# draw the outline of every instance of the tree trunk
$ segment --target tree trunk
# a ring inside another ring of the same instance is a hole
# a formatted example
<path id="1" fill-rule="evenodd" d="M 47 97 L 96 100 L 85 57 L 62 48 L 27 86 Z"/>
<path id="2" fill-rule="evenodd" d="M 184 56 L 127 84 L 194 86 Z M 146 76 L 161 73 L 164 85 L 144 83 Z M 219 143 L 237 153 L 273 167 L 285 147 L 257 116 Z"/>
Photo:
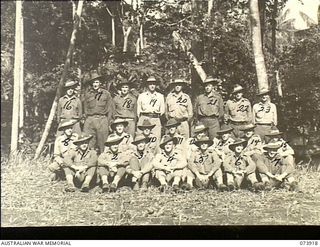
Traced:
<path id="1" fill-rule="evenodd" d="M 132 27 L 128 27 L 126 31 L 125 27 L 122 27 L 123 29 L 124 42 L 123 47 L 123 51 L 124 53 L 127 52 L 128 48 L 128 40 Z"/>
<path id="2" fill-rule="evenodd" d="M 24 122 L 24 25 L 23 16 L 22 14 L 20 19 L 21 25 L 20 23 L 21 31 L 21 37 L 20 41 L 21 47 L 20 46 L 21 51 L 20 68 L 20 82 L 19 84 L 20 88 L 19 91 L 20 95 L 19 118 L 19 129 L 23 128 Z"/>
<path id="3" fill-rule="evenodd" d="M 116 44 L 116 32 L 115 28 L 116 30 L 115 23 L 115 17 L 113 13 L 112 13 L 108 7 L 106 7 L 106 9 L 109 14 L 111 18 L 112 34 L 112 44 L 115 48 Z"/>
<path id="4" fill-rule="evenodd" d="M 15 28 L 15 46 L 14 69 L 14 83 L 13 102 L 12 119 L 11 142 L 11 154 L 15 153 L 18 149 L 19 117 L 19 110 L 20 102 L 19 104 L 20 99 L 19 95 L 20 91 L 21 73 L 21 68 L 22 50 L 21 41 L 22 31 L 21 27 L 22 21 L 21 22 L 22 16 L 22 1 L 16 1 L 16 5 Z"/>
<path id="5" fill-rule="evenodd" d="M 140 44 L 141 50 L 144 49 L 144 42 L 143 29 L 143 25 L 141 22 L 140 27 L 140 31 L 139 29 L 140 33 L 139 32 L 140 35 Z"/>
<path id="6" fill-rule="evenodd" d="M 213 4 L 214 1 L 212 0 L 208 0 L 208 14 L 207 12 L 208 16 L 209 20 L 210 19 L 212 14 Z"/>
<path id="7" fill-rule="evenodd" d="M 39 144 L 36 151 L 35 155 L 35 159 L 38 158 L 42 150 L 50 130 L 56 111 L 57 107 L 57 103 L 60 97 L 62 89 L 64 85 L 66 76 L 68 72 L 70 66 L 70 62 L 74 47 L 76 36 L 77 31 L 79 26 L 83 5 L 84 0 L 79 0 L 77 10 L 76 17 L 76 21 L 74 22 L 73 29 L 71 36 L 70 43 L 65 62 L 64 69 L 63 73 L 59 82 L 56 95 L 46 124 L 45 129 L 42 136 Z"/>
<path id="8" fill-rule="evenodd" d="M 266 89 L 269 89 L 267 73 L 266 68 L 262 46 L 261 34 L 260 19 L 259 13 L 258 0 L 250 0 L 250 6 L 251 22 L 252 40 L 253 50 L 255 62 L 257 77 L 258 83 L 258 87 L 259 91 Z"/>
<path id="9" fill-rule="evenodd" d="M 276 19 L 277 15 L 278 1 L 279 0 L 274 0 L 274 3 L 272 15 L 272 52 L 275 57 L 276 53 L 276 29 L 277 23 Z"/>
<path id="10" fill-rule="evenodd" d="M 266 26 L 265 19 L 266 19 L 265 16 L 265 12 L 266 4 L 265 0 L 258 0 L 259 14 L 260 18 L 261 32 L 261 39 L 262 47 L 264 47 L 265 35 Z"/>

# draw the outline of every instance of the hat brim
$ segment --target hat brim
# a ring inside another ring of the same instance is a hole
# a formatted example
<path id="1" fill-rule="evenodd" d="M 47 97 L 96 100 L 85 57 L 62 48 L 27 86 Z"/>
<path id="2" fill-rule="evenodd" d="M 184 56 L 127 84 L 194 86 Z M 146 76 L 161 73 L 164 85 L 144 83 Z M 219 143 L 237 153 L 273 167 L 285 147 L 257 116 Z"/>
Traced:
<path id="1" fill-rule="evenodd" d="M 145 126 L 141 125 L 136 127 L 141 130 L 148 128 L 152 129 L 156 126 L 155 125 L 151 125 Z"/>
<path id="2" fill-rule="evenodd" d="M 108 141 L 110 142 L 106 141 L 105 141 L 104 145 L 107 146 L 116 145 L 120 144 L 124 137 L 121 137 L 121 138 L 115 141 Z"/>
<path id="3" fill-rule="evenodd" d="M 133 143 L 131 144 L 136 145 L 142 142 L 144 142 L 148 143 L 149 142 L 151 138 L 147 137 L 144 138 L 136 141 L 131 142 Z"/>
<path id="4" fill-rule="evenodd" d="M 247 145 L 247 141 L 246 140 L 239 142 L 230 144 L 229 147 L 230 150 L 234 151 L 236 149 L 234 148 L 238 146 L 242 146 L 246 147 Z"/>
<path id="5" fill-rule="evenodd" d="M 195 134 L 206 131 L 210 128 L 206 127 L 205 128 L 198 130 L 194 130 L 193 134 L 194 133 Z"/>
<path id="6" fill-rule="evenodd" d="M 263 147 L 263 150 L 267 151 L 271 151 L 272 150 L 276 151 L 282 146 L 275 147 L 271 147 L 265 146 L 267 147 Z"/>
<path id="7" fill-rule="evenodd" d="M 196 146 L 200 146 L 202 144 L 206 143 L 209 145 L 207 146 L 212 146 L 213 145 L 213 141 L 211 140 L 204 140 L 206 141 L 197 140 L 199 141 L 195 141 L 194 143 Z"/>
<path id="8" fill-rule="evenodd" d="M 182 124 L 179 122 L 178 123 L 167 125 L 164 126 L 167 128 L 176 127 Z"/>
<path id="9" fill-rule="evenodd" d="M 75 84 L 70 85 L 66 85 L 65 84 L 64 89 L 76 88 L 77 87 L 79 83 L 75 83 Z"/>
<path id="10" fill-rule="evenodd" d="M 249 128 L 245 128 L 241 129 L 241 131 L 245 131 L 254 130 L 255 128 L 255 126 Z"/>
<path id="11" fill-rule="evenodd" d="M 172 138 L 164 142 L 159 145 L 159 146 L 162 150 L 166 144 L 171 141 L 173 141 L 173 142 L 175 146 L 178 142 L 178 139 L 175 137 Z"/>
<path id="12" fill-rule="evenodd" d="M 232 92 L 231 93 L 231 94 L 235 94 L 239 92 L 243 92 L 245 90 L 243 89 L 240 89 L 236 90 Z"/>
<path id="13" fill-rule="evenodd" d="M 97 76 L 93 78 L 91 78 L 91 79 L 86 81 L 86 83 L 89 83 L 90 84 L 94 82 L 94 80 L 100 80 L 105 77 L 102 75 L 101 76 Z"/>
<path id="14" fill-rule="evenodd" d="M 233 128 L 232 128 L 225 130 L 221 131 L 217 131 L 217 134 L 222 135 L 227 133 L 231 133 L 233 130 Z"/>
<path id="15" fill-rule="evenodd" d="M 282 132 L 278 132 L 280 133 L 269 133 L 264 136 L 280 136 L 284 133 Z"/>
<path id="16" fill-rule="evenodd" d="M 123 120 L 125 121 L 114 123 L 113 122 L 110 126 L 112 130 L 114 130 L 116 126 L 116 125 L 121 124 L 123 124 L 125 128 L 126 127 L 128 126 L 128 121 Z"/>
<path id="17" fill-rule="evenodd" d="M 270 94 L 270 91 L 266 91 L 264 92 L 262 92 L 255 95 L 257 96 L 261 96 Z"/>
<path id="18" fill-rule="evenodd" d="M 63 125 L 58 127 L 58 131 L 62 131 L 63 130 L 71 127 L 72 128 L 74 127 L 72 126 L 78 122 L 76 119 L 75 121 L 70 123 L 66 125 Z"/>
<path id="19" fill-rule="evenodd" d="M 79 139 L 74 141 L 73 144 L 78 145 L 89 142 L 93 137 L 94 136 L 90 136 L 85 138 Z"/>

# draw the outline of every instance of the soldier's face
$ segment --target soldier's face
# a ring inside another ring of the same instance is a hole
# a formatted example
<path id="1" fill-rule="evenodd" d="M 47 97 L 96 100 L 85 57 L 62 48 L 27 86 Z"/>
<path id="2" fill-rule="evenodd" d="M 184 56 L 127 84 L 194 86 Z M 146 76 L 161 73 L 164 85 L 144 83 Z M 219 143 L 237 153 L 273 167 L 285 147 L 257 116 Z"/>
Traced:
<path id="1" fill-rule="evenodd" d="M 146 142 L 143 141 L 137 144 L 137 150 L 140 151 L 144 151 L 145 150 Z"/>
<path id="2" fill-rule="evenodd" d="M 207 93 L 211 93 L 213 89 L 213 85 L 209 83 L 208 82 L 205 86 L 205 92 Z"/>
<path id="3" fill-rule="evenodd" d="M 118 144 L 114 144 L 110 146 L 110 150 L 115 153 L 118 151 L 119 145 Z"/>
<path id="4" fill-rule="evenodd" d="M 276 142 L 280 140 L 280 137 L 278 136 L 274 136 L 270 138 L 272 139 L 269 141 Z"/>
<path id="5" fill-rule="evenodd" d="M 242 99 L 243 95 L 243 93 L 241 92 L 239 92 L 235 94 L 236 101 L 237 100 L 238 100 Z"/>
<path id="6" fill-rule="evenodd" d="M 123 85 L 121 88 L 121 92 L 123 95 L 127 95 L 129 92 L 129 86 L 127 85 Z"/>
<path id="7" fill-rule="evenodd" d="M 124 125 L 122 124 L 117 124 L 115 128 L 116 132 L 119 134 L 123 133 L 124 129 Z"/>
<path id="8" fill-rule="evenodd" d="M 176 85 L 174 89 L 176 93 L 178 93 L 182 91 L 182 85 L 178 84 L 179 85 Z"/>
<path id="9" fill-rule="evenodd" d="M 229 139 L 230 135 L 230 133 L 224 133 L 221 138 L 221 139 L 225 141 Z"/>
<path id="10" fill-rule="evenodd" d="M 265 94 L 267 95 L 262 95 L 261 98 L 262 103 L 263 102 L 267 102 L 269 98 L 269 95 Z"/>
<path id="11" fill-rule="evenodd" d="M 174 134 L 176 133 L 177 128 L 175 125 L 174 127 L 170 127 L 169 130 L 169 134 L 173 135 Z"/>
<path id="12" fill-rule="evenodd" d="M 80 150 L 84 151 L 87 150 L 88 146 L 88 143 L 83 143 L 79 146 Z"/>
<path id="13" fill-rule="evenodd" d="M 66 92 L 68 96 L 72 96 L 73 95 L 75 91 L 74 92 L 74 88 L 69 88 Z"/>
<path id="14" fill-rule="evenodd" d="M 149 83 L 148 86 L 149 91 L 154 92 L 156 88 L 156 84 L 154 83 Z"/>
<path id="15" fill-rule="evenodd" d="M 164 148 L 167 153 L 170 153 L 173 149 L 174 145 L 173 141 L 169 141 L 171 142 L 166 143 L 164 147 Z"/>
<path id="16" fill-rule="evenodd" d="M 253 133 L 254 133 L 253 130 L 249 130 L 245 132 L 245 136 L 248 138 L 252 137 Z"/>
<path id="17" fill-rule="evenodd" d="M 69 127 L 65 129 L 64 132 L 67 136 L 71 136 L 73 131 L 73 130 L 72 126 L 71 128 Z"/>
<path id="18" fill-rule="evenodd" d="M 100 88 L 101 82 L 99 80 L 95 80 L 92 84 L 93 89 L 97 90 L 98 89 Z"/>
<path id="19" fill-rule="evenodd" d="M 151 132 L 151 129 L 147 128 L 145 128 L 143 129 L 143 133 L 145 136 L 149 136 Z"/>
<path id="20" fill-rule="evenodd" d="M 241 153 L 243 150 L 243 146 L 241 145 L 239 145 L 235 147 L 235 152 L 237 153 Z"/>
<path id="21" fill-rule="evenodd" d="M 208 148 L 208 144 L 207 143 L 203 143 L 200 145 L 200 149 L 203 151 L 207 150 Z"/>
<path id="22" fill-rule="evenodd" d="M 276 156 L 277 152 L 276 150 L 268 150 L 268 156 L 272 158 Z"/>

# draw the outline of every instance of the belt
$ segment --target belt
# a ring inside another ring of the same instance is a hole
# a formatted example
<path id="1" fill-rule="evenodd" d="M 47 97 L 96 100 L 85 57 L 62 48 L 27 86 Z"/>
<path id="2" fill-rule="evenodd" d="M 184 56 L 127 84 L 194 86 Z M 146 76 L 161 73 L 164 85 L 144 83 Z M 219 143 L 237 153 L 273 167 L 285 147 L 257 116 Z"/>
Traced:
<path id="1" fill-rule="evenodd" d="M 202 118 L 207 118 L 216 119 L 219 117 L 215 115 L 207 116 L 200 115 L 197 117 Z"/>
<path id="2" fill-rule="evenodd" d="M 135 118 L 130 117 L 116 116 L 116 118 L 124 119 L 128 121 L 134 120 Z"/>
<path id="3" fill-rule="evenodd" d="M 88 114 L 88 116 L 93 117 L 108 117 L 104 114 Z"/>
<path id="4" fill-rule="evenodd" d="M 246 121 L 236 121 L 230 120 L 231 123 L 235 125 L 242 125 L 246 124 Z"/>
<path id="5" fill-rule="evenodd" d="M 272 126 L 274 124 L 270 123 L 256 123 L 256 125 L 261 125 Z"/>
<path id="6" fill-rule="evenodd" d="M 77 117 L 68 117 L 70 118 L 64 117 L 59 118 L 62 119 L 70 119 L 79 120 L 81 118 Z"/>
<path id="7" fill-rule="evenodd" d="M 153 118 L 159 118 L 160 116 L 160 114 L 158 113 L 146 113 L 142 112 L 141 115 L 143 116 L 147 116 Z"/>

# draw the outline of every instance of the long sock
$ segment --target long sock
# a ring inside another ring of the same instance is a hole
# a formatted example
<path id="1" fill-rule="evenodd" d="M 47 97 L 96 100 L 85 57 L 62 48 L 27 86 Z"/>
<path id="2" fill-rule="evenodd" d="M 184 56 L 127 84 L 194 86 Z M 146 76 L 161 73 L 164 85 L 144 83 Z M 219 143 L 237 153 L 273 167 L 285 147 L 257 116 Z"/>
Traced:
<path id="1" fill-rule="evenodd" d="M 179 185 L 180 181 L 181 178 L 179 177 L 174 177 L 174 180 L 172 185 Z"/>
<path id="2" fill-rule="evenodd" d="M 161 185 L 167 185 L 167 183 L 165 179 L 165 177 L 159 177 L 159 179 L 158 179 Z"/>
<path id="3" fill-rule="evenodd" d="M 219 176 L 216 178 L 216 180 L 218 185 L 223 184 L 223 178 Z"/>
<path id="4" fill-rule="evenodd" d="M 187 183 L 192 186 L 193 184 L 193 178 L 191 177 L 187 177 Z"/>
<path id="5" fill-rule="evenodd" d="M 73 185 L 74 185 L 73 180 L 73 176 L 71 175 L 66 175 L 66 179 L 68 184 Z"/>
<path id="6" fill-rule="evenodd" d="M 103 184 L 108 184 L 108 176 L 107 175 L 103 175 L 102 177 L 101 175 L 101 179 Z"/>
<path id="7" fill-rule="evenodd" d="M 87 176 L 86 175 L 85 180 L 83 184 L 89 185 L 92 179 L 92 176 Z"/>
<path id="8" fill-rule="evenodd" d="M 120 178 L 117 174 L 114 178 L 112 183 L 116 185 L 118 185 L 119 181 L 120 181 L 121 177 Z"/>

